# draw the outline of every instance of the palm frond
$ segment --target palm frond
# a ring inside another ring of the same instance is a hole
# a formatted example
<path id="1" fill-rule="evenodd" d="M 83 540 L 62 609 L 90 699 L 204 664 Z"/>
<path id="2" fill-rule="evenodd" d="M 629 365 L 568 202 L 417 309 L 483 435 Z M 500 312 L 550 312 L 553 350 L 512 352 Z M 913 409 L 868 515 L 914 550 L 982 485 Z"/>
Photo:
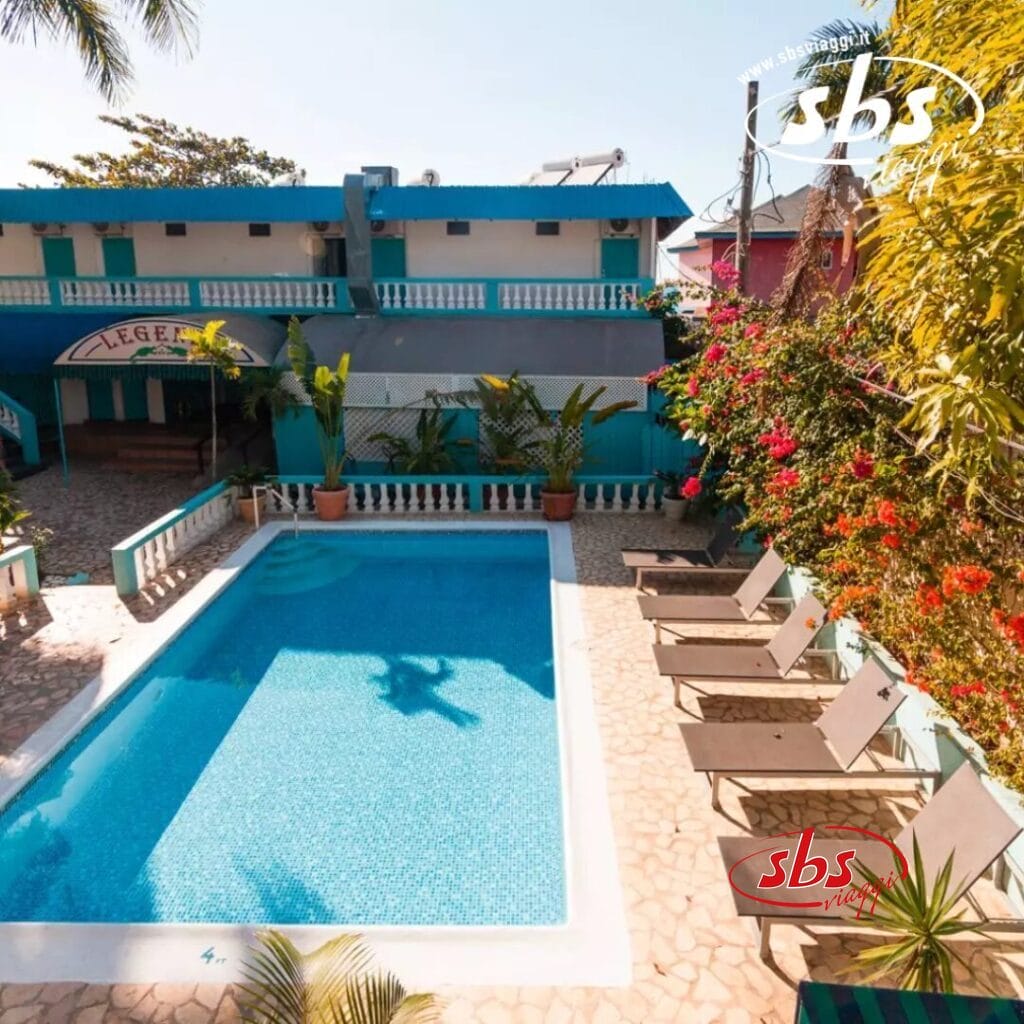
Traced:
<path id="1" fill-rule="evenodd" d="M 131 13 L 136 14 L 150 43 L 161 51 L 174 51 L 180 49 L 189 56 L 194 52 L 198 23 L 197 12 L 190 0 L 122 0 L 123 6 Z"/>

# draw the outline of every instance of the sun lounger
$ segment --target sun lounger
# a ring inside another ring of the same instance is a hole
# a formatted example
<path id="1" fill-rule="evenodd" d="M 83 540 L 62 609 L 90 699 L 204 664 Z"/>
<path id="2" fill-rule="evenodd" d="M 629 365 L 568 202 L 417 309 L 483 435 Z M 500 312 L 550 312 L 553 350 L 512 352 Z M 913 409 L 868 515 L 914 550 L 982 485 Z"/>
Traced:
<path id="1" fill-rule="evenodd" d="M 723 515 L 705 549 L 622 549 L 622 555 L 625 566 L 635 571 L 635 586 L 642 591 L 644 574 L 650 572 L 740 573 L 747 574 L 749 567 L 726 566 L 721 564 L 737 542 L 737 526 L 743 517 L 736 509 L 730 509 Z"/>
<path id="2" fill-rule="evenodd" d="M 707 595 L 638 596 L 640 611 L 644 618 L 654 623 L 656 642 L 660 642 L 662 623 L 714 622 L 740 623 L 748 621 L 767 602 L 784 604 L 793 602 L 788 598 L 769 598 L 770 593 L 786 569 L 784 561 L 773 549 L 769 548 L 732 595 L 713 596 Z"/>
<path id="3" fill-rule="evenodd" d="M 826 611 L 813 594 L 807 594 L 795 607 L 772 639 L 765 645 L 687 643 L 654 645 L 654 653 L 660 674 L 673 677 L 675 704 L 681 708 L 679 693 L 681 682 L 729 680 L 739 682 L 768 682 L 785 680 L 791 669 L 806 654 L 832 654 L 822 650 L 808 652 L 808 648 L 824 623 Z"/>
<path id="4" fill-rule="evenodd" d="M 916 836 L 928 880 L 932 882 L 952 854 L 953 864 L 949 893 L 969 887 L 993 864 L 1022 830 L 984 787 L 970 764 L 962 765 L 893 841 L 913 872 L 913 840 Z M 837 905 L 836 895 L 840 890 L 826 888 L 823 883 L 791 887 L 785 883 L 766 892 L 775 903 L 791 903 L 805 906 L 771 906 L 752 898 L 763 872 L 770 869 L 767 854 L 758 857 L 759 851 L 795 850 L 799 833 L 788 836 L 719 838 L 718 844 L 729 878 L 736 911 L 743 918 L 754 919 L 759 931 L 761 957 L 767 959 L 772 924 L 833 925 L 852 918 L 857 905 Z M 857 862 L 883 880 L 894 868 L 893 852 L 880 841 L 814 838 L 811 852 L 833 866 L 840 851 L 857 848 Z M 968 899 L 972 907 L 992 930 L 1023 930 L 1024 921 L 986 919 L 976 901 Z M 852 884 L 860 886 L 863 880 L 855 870 Z"/>
<path id="5" fill-rule="evenodd" d="M 694 770 L 710 774 L 713 806 L 719 809 L 719 790 L 722 779 L 751 778 L 821 778 L 840 777 L 846 780 L 875 780 L 895 778 L 936 778 L 938 771 L 913 768 L 887 768 L 869 754 L 874 767 L 855 770 L 851 768 L 906 697 L 875 661 L 869 659 L 843 687 L 839 695 L 814 723 L 720 723 L 680 724 L 682 733 Z"/>

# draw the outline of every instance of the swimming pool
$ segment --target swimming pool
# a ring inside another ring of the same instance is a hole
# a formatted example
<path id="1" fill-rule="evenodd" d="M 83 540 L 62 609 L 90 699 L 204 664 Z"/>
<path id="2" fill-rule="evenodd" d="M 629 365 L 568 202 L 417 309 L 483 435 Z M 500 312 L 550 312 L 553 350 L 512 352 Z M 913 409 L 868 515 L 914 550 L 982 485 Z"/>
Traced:
<path id="1" fill-rule="evenodd" d="M 273 923 L 303 950 L 355 929 L 413 989 L 453 985 L 621 985 L 630 983 L 631 965 L 570 526 L 513 520 L 495 523 L 374 521 L 264 525 L 133 640 L 113 647 L 102 672 L 0 766 L 0 981 L 237 982 L 256 928 Z"/>
<path id="2" fill-rule="evenodd" d="M 0 815 L 0 921 L 207 922 L 366 925 L 554 925 L 566 920 L 564 851 L 547 541 L 543 533 L 345 533 L 279 535 L 166 651 Z"/>

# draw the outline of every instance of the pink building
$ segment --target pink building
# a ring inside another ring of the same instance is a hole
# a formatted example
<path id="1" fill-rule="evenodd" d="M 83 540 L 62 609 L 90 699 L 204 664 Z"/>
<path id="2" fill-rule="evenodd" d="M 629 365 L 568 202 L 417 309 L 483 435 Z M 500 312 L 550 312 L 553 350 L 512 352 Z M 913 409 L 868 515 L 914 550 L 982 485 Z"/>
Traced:
<path id="1" fill-rule="evenodd" d="M 808 199 L 812 186 L 808 185 L 788 195 L 763 204 L 754 209 L 747 292 L 762 301 L 768 301 L 782 281 L 790 251 L 799 235 Z M 677 257 L 680 277 L 708 283 L 711 277 L 710 265 L 718 259 L 733 263 L 736 235 L 736 219 L 731 219 L 709 230 L 696 232 L 694 238 L 668 249 Z M 856 251 L 852 251 L 845 267 L 843 263 L 843 225 L 836 219 L 832 230 L 825 233 L 830 244 L 823 254 L 821 266 L 826 280 L 838 294 L 844 293 L 853 281 L 856 265 Z"/>

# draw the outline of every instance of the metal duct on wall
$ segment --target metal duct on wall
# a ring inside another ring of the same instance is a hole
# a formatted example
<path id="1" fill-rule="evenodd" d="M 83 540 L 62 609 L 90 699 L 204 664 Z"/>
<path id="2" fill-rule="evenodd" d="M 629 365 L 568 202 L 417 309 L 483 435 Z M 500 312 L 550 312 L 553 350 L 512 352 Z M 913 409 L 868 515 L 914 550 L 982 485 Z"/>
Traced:
<path id="1" fill-rule="evenodd" d="M 380 311 L 372 278 L 372 256 L 370 226 L 366 211 L 365 180 L 363 174 L 346 174 L 343 181 L 347 272 L 347 285 L 353 308 L 357 314 L 374 315 Z"/>

